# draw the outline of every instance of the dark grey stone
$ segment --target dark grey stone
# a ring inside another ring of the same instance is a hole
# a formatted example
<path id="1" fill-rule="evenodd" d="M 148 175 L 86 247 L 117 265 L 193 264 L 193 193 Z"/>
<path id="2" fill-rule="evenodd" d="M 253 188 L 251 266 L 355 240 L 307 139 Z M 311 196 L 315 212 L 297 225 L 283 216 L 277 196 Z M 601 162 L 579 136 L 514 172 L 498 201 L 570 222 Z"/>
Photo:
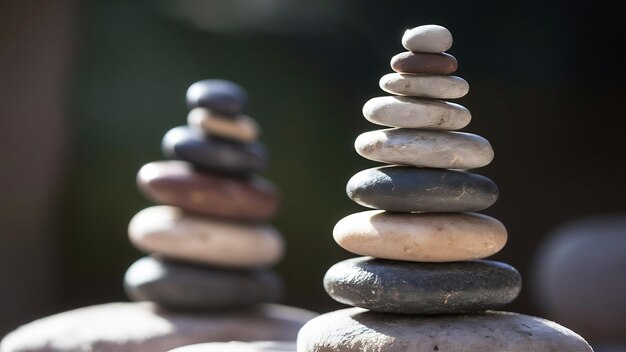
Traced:
<path id="1" fill-rule="evenodd" d="M 242 143 L 210 136 L 198 129 L 186 126 L 180 126 L 172 129 L 165 134 L 162 143 L 163 154 L 169 158 L 187 161 L 200 170 L 213 171 L 238 174 L 259 172 L 266 168 L 268 156 L 266 148 L 258 142 Z"/>
<path id="2" fill-rule="evenodd" d="M 187 91 L 186 98 L 187 105 L 190 110 L 196 107 L 203 107 L 211 110 L 226 117 L 231 116 L 235 116 L 243 112 L 248 101 L 248 96 L 244 89 L 232 82 L 224 80 L 214 79 L 209 79 L 196 82 L 189 87 Z"/>
<path id="3" fill-rule="evenodd" d="M 152 301 L 166 308 L 202 310 L 216 310 L 249 307 L 260 303 L 275 301 L 280 295 L 282 285 L 277 275 L 268 269 L 244 270 L 225 269 L 168 261 L 145 256 L 129 267 L 124 278 L 124 284 L 127 295 L 134 301 Z"/>
<path id="4" fill-rule="evenodd" d="M 386 166 L 367 169 L 355 174 L 348 182 L 346 189 L 348 196 L 357 203 L 364 206 L 377 209 L 402 212 L 456 212 L 477 211 L 490 207 L 498 198 L 498 189 L 495 183 L 486 177 L 471 173 L 441 169 L 419 168 L 403 166 Z"/>
<path id="5" fill-rule="evenodd" d="M 439 314 L 464 313 L 498 308 L 514 300 L 521 290 L 521 275 L 512 267 L 503 263 L 483 260 L 441 263 L 429 263 L 396 261 L 365 257 L 360 257 L 339 262 L 329 269 L 324 278 L 324 286 L 329 295 L 338 302 L 379 312 L 407 314 Z"/>

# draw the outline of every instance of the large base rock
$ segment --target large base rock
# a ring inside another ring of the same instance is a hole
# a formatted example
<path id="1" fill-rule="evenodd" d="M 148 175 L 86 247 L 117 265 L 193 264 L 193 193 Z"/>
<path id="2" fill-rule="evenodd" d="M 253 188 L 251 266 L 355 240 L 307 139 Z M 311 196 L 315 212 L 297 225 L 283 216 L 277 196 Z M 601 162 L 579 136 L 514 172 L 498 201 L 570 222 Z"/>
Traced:
<path id="1" fill-rule="evenodd" d="M 302 325 L 316 315 L 312 312 L 285 306 L 266 304 L 248 310 L 201 314 L 179 313 L 161 310 L 152 303 L 112 303 L 82 308 L 62 313 L 34 321 L 19 328 L 5 337 L 0 344 L 0 352 L 60 352 L 64 351 L 81 352 L 111 352 L 115 351 L 134 352 L 164 352 L 177 347 L 204 342 L 247 341 L 273 340 L 280 341 L 293 341 Z"/>
<path id="2" fill-rule="evenodd" d="M 322 315 L 312 320 L 303 327 L 298 335 L 297 352 L 343 352 L 347 351 L 372 352 L 430 352 L 434 351 L 447 352 L 529 352 L 588 352 L 592 350 L 585 340 L 570 330 L 547 320 L 519 314 L 493 311 L 468 315 L 414 316 L 370 312 L 360 308 L 349 308 Z"/>

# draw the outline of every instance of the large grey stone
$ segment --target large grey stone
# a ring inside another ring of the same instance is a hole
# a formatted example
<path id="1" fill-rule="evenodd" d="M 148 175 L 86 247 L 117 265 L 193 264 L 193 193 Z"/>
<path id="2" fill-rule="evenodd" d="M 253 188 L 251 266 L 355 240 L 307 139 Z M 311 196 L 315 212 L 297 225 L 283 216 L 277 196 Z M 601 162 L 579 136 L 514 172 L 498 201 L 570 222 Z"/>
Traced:
<path id="1" fill-rule="evenodd" d="M 315 316 L 312 312 L 286 306 L 267 304 L 244 310 L 205 314 L 182 313 L 164 310 L 153 304 L 145 303 L 112 303 L 81 308 L 36 320 L 17 329 L 5 337 L 0 344 L 0 352 L 164 352 L 176 347 L 205 342 L 238 340 L 243 341 L 275 340 L 282 341 L 291 341 L 295 339 L 298 331 L 303 324 Z"/>
<path id="2" fill-rule="evenodd" d="M 451 99 L 460 98 L 466 95 L 469 91 L 469 83 L 460 77 L 449 75 L 418 75 L 394 73 L 384 75 L 380 80 L 379 83 L 381 89 L 389 93 L 405 96 L 440 99 Z"/>
<path id="3" fill-rule="evenodd" d="M 350 308 L 321 315 L 307 323 L 298 334 L 298 352 L 431 352 L 435 351 L 448 352 L 593 352 L 585 340 L 572 331 L 551 321 L 535 317 L 513 313 L 493 311 L 468 315 L 412 316 L 369 312 L 359 308 Z"/>

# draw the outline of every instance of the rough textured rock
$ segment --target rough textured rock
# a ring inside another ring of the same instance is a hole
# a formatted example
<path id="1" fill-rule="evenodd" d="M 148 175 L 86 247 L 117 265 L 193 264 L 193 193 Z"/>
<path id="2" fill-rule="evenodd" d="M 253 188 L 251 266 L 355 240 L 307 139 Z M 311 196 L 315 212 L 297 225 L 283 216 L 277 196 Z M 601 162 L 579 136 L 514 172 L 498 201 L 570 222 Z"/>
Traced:
<path id="1" fill-rule="evenodd" d="M 209 109 L 217 113 L 229 116 L 235 116 L 243 112 L 248 101 L 248 96 L 244 89 L 232 82 L 224 80 L 212 79 L 199 81 L 193 84 L 188 88 L 186 96 L 187 105 L 190 110 L 196 107 L 201 107 Z"/>
<path id="2" fill-rule="evenodd" d="M 170 258 L 193 262 L 209 264 L 227 267 L 258 267 L 272 265 L 280 260 L 284 251 L 284 243 L 282 237 L 278 231 L 270 225 L 237 223 L 197 216 L 187 213 L 176 207 L 166 206 L 155 206 L 144 209 L 134 216 L 129 225 L 129 237 L 132 243 L 139 249 L 147 253 L 155 253 Z"/>
<path id="3" fill-rule="evenodd" d="M 342 261 L 331 267 L 324 277 L 324 286 L 328 294 L 338 302 L 379 312 L 407 314 L 446 314 L 471 312 L 498 308 L 514 300 L 521 290 L 521 275 L 512 267 L 503 263 L 483 260 L 441 263 L 423 263 L 389 260 L 366 257 L 360 257 Z"/>
<path id="4" fill-rule="evenodd" d="M 357 203 L 364 206 L 377 209 L 402 212 L 461 212 L 482 210 L 492 205 L 498 198 L 498 189 L 494 182 L 483 176 L 471 173 L 438 169 L 421 169 L 403 166 L 386 166 L 363 170 L 356 174 L 349 180 L 346 188 L 348 196 Z"/>
<path id="5" fill-rule="evenodd" d="M 169 352 L 296 352 L 296 346 L 295 342 L 260 341 L 258 342 L 242 342 L 230 341 L 232 342 L 222 343 L 217 342 L 211 343 L 197 344 L 174 349 Z"/>
<path id="6" fill-rule="evenodd" d="M 202 170 L 236 174 L 244 174 L 262 171 L 266 168 L 268 161 L 268 154 L 264 146 L 257 142 L 245 143 L 236 142 L 231 140 L 209 136 L 204 133 L 199 129 L 187 126 L 179 126 L 168 131 L 163 138 L 162 147 L 164 155 L 168 158 L 182 160 L 189 162 L 197 168 Z"/>
<path id="7" fill-rule="evenodd" d="M 406 96 L 441 99 L 451 99 L 460 98 L 466 95 L 469 91 L 469 84 L 462 78 L 456 76 L 442 75 L 416 75 L 396 73 L 385 74 L 381 79 L 379 83 L 381 89 L 389 93 Z"/>
<path id="8" fill-rule="evenodd" d="M 403 46 L 408 50 L 413 52 L 436 53 L 440 53 L 446 51 L 452 46 L 453 38 L 449 30 L 444 27 L 437 25 L 423 25 L 407 30 L 404 34 L 401 41 Z"/>
<path id="9" fill-rule="evenodd" d="M 189 211 L 211 216 L 234 220 L 255 221 L 267 220 L 277 213 L 280 201 L 277 188 L 270 182 L 260 177 L 244 178 L 233 178 L 225 175 L 196 172 L 190 164 L 180 161 L 158 161 L 144 165 L 139 171 L 137 177 L 137 183 L 140 190 L 147 198 L 159 204 L 177 206 Z"/>
<path id="10" fill-rule="evenodd" d="M 399 128 L 401 129 L 389 129 L 366 132 L 357 137 L 355 144 L 356 151 L 362 156 L 370 160 L 393 164 L 423 167 L 460 169 L 468 169 L 477 168 L 487 165 L 493 160 L 494 152 L 489 142 L 482 137 L 474 134 L 459 132 L 427 131 Z"/>
<path id="11" fill-rule="evenodd" d="M 507 231 L 502 223 L 491 217 L 474 213 L 450 214 L 418 214 L 396 213 L 374 210 L 352 214 L 339 221 L 334 228 L 333 235 L 336 242 L 345 249 L 356 254 L 387 259 L 424 262 L 444 262 L 479 259 L 493 255 L 503 248 L 507 240 Z"/>
<path id="12" fill-rule="evenodd" d="M 302 325 L 316 315 L 311 312 L 291 307 L 269 304 L 261 305 L 250 309 L 207 314 L 191 314 L 164 310 L 153 304 L 145 303 L 112 303 L 82 308 L 58 314 L 34 321 L 19 328 L 5 337 L 0 344 L 0 352 L 164 352 L 170 349 L 195 343 L 232 340 L 247 341 L 270 340 L 293 341 Z"/>
<path id="13" fill-rule="evenodd" d="M 133 301 L 152 301 L 164 307 L 185 310 L 215 310 L 248 307 L 261 303 L 274 301 L 280 296 L 281 288 L 280 280 L 277 275 L 270 271 L 260 269 L 252 270 L 231 270 L 185 264 L 176 262 L 161 260 L 151 257 L 144 257 L 131 265 L 126 272 L 124 279 L 124 286 L 127 294 Z"/>
<path id="14" fill-rule="evenodd" d="M 189 125 L 201 129 L 207 133 L 216 136 L 242 142 L 251 142 L 257 139 L 259 134 L 260 128 L 255 120 L 246 115 L 240 115 L 230 118 L 215 113 L 208 109 L 202 108 L 195 108 L 188 113 L 187 121 Z"/>
<path id="15" fill-rule="evenodd" d="M 385 126 L 438 130 L 455 130 L 460 129 L 468 125 L 471 119 L 471 115 L 470 111 L 461 105 L 449 102 L 434 100 L 427 100 L 408 97 L 386 96 L 371 98 L 363 107 L 363 114 L 367 120 L 373 123 Z"/>
<path id="16" fill-rule="evenodd" d="M 584 339 L 572 331 L 551 321 L 526 315 L 504 312 L 486 312 L 467 315 L 414 316 L 374 313 L 356 307 L 333 312 L 316 317 L 305 325 L 298 334 L 298 352 L 434 352 L 504 352 L 593 352 Z"/>
<path id="17" fill-rule="evenodd" d="M 392 70 L 401 73 L 424 74 L 450 74 L 456 71 L 458 66 L 457 60 L 454 56 L 444 53 L 438 54 L 404 52 L 393 56 L 390 63 Z"/>

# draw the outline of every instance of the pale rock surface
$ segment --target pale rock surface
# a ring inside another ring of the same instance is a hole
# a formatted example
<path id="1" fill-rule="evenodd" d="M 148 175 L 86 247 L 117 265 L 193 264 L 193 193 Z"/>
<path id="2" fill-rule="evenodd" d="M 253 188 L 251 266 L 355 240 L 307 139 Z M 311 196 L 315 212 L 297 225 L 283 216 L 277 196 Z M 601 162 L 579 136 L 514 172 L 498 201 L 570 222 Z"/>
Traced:
<path id="1" fill-rule="evenodd" d="M 259 134 L 260 128 L 257 122 L 253 119 L 246 115 L 241 114 L 234 117 L 225 117 L 215 113 L 208 109 L 198 107 L 191 110 L 188 115 L 187 120 L 189 125 L 201 129 L 210 134 L 243 142 L 251 142 L 257 139 Z"/>
<path id="2" fill-rule="evenodd" d="M 458 76 L 446 75 L 417 75 L 394 73 L 390 73 L 383 76 L 379 82 L 380 88 L 388 93 L 406 96 L 441 99 L 451 99 L 460 98 L 466 95 L 469 91 L 469 86 L 468 82 Z"/>
<path id="3" fill-rule="evenodd" d="M 402 37 L 402 45 L 408 50 L 413 52 L 434 53 L 440 53 L 450 49 L 453 43 L 453 37 L 449 30 L 444 27 L 437 25 L 423 25 L 407 30 Z"/>
<path id="4" fill-rule="evenodd" d="M 225 343 L 219 343 L 217 342 L 213 343 L 197 344 L 174 349 L 168 352 L 296 352 L 296 346 L 295 342 L 260 341 L 256 342 L 246 342 L 232 341 Z"/>

